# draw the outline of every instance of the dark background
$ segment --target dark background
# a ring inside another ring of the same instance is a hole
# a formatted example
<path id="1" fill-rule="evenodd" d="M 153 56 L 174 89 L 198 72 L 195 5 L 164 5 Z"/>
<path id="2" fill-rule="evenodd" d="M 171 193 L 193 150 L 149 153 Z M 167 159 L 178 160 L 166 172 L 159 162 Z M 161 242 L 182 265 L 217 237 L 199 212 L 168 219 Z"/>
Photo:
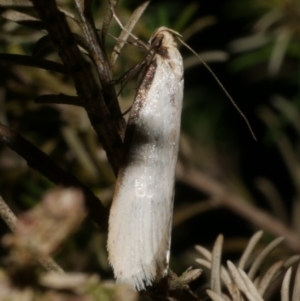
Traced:
<path id="1" fill-rule="evenodd" d="M 166 26 L 183 33 L 196 21 L 207 16 L 213 16 L 216 23 L 193 34 L 186 42 L 198 53 L 216 50 L 226 52 L 229 58 L 222 62 L 208 61 L 209 65 L 242 111 L 246 115 L 257 138 L 253 139 L 245 122 L 205 67 L 199 64 L 186 70 L 184 106 L 182 116 L 182 130 L 181 153 L 187 145 L 190 150 L 189 159 L 198 170 L 211 177 L 254 206 L 269 213 L 286 224 L 292 230 L 298 231 L 296 206 L 299 202 L 297 180 L 292 181 L 299 169 L 299 132 L 281 110 L 275 108 L 271 101 L 276 95 L 286 99 L 286 107 L 291 106 L 297 124 L 299 117 L 298 109 L 299 99 L 299 31 L 294 20 L 300 10 L 299 2 L 291 1 L 288 8 L 285 1 L 270 2 L 257 0 L 233 0 L 229 1 L 152 1 L 133 32 L 146 42 L 154 29 L 160 26 Z M 81 126 L 84 113 L 57 106 L 38 105 L 33 103 L 34 98 L 40 94 L 58 93 L 62 90 L 72 92 L 72 82 L 61 76 L 53 82 L 34 69 L 2 63 L 0 77 L 0 91 L 4 100 L 0 107 L 1 114 L 8 124 L 50 155 L 56 162 L 77 176 L 109 205 L 113 189 L 114 178 L 98 143 L 89 125 Z M 198 215 L 189 217 L 174 229 L 172 236 L 171 267 L 177 272 L 181 272 L 194 262 L 194 244 L 201 244 L 210 248 L 219 232 L 225 235 L 224 258 L 237 259 L 251 235 L 259 228 L 256 224 L 221 206 L 214 210 L 205 211 Z M 1 145 L 0 161 L 1 165 L 0 185 L 1 193 L 16 213 L 20 213 L 38 203 L 40 196 L 54 185 L 30 169 L 11 152 Z M 106 235 L 87 219 L 79 231 L 61 249 L 56 259 L 65 266 L 76 270 L 95 271 L 106 277 L 111 277 L 111 272 L 106 261 Z M 11 22 L 2 20 L 1 24 L 3 28 L 1 52 L 31 54 L 38 37 L 36 31 L 19 26 L 13 27 Z M 263 32 L 268 42 L 254 49 L 247 49 L 242 52 L 234 52 L 230 46 L 233 41 L 255 34 L 254 25 L 263 17 L 275 10 L 282 12 L 282 17 Z M 92 176 L 84 169 L 61 130 L 66 125 L 75 132 L 84 147 L 92 138 L 94 149 L 87 150 L 91 157 L 97 157 L 101 171 Z M 207 201 L 210 197 L 180 181 L 176 181 L 174 213 L 180 215 L 181 206 Z M 278 72 L 271 74 L 268 70 L 268 65 L 275 48 L 278 33 L 283 28 L 292 33 Z M 268 199 L 257 187 L 258 178 L 267 180 L 278 193 L 281 203 L 288 217 L 286 222 L 272 208 L 272 199 Z M 142 53 L 127 45 L 115 72 L 120 75 L 141 58 Z M 137 5 L 137 1 L 121 1 L 116 13 L 124 23 Z M 124 108 L 133 101 L 135 84 L 135 78 L 124 91 Z M 97 0 L 94 5 L 96 24 L 101 24 L 105 4 Z M 292 166 L 288 169 L 287 160 L 282 157 L 285 146 L 290 147 L 293 155 Z M 274 122 L 269 128 L 264 121 L 266 109 L 273 114 Z M 50 48 L 45 48 L 43 55 L 55 60 L 56 56 Z M 180 50 L 185 59 L 193 55 L 182 46 Z M 283 136 L 287 143 L 282 149 L 277 148 Z M 118 27 L 114 22 L 110 33 L 117 35 Z M 108 53 L 112 49 L 114 41 L 107 41 Z M 267 233 L 263 241 L 267 242 L 275 235 Z M 62 0 L 63 5 L 72 11 L 72 5 Z M 1 223 L 1 232 L 7 232 L 6 226 Z M 288 255 L 291 251 L 287 246 L 283 253 Z M 17 38 L 4 39 L 4 35 Z"/>

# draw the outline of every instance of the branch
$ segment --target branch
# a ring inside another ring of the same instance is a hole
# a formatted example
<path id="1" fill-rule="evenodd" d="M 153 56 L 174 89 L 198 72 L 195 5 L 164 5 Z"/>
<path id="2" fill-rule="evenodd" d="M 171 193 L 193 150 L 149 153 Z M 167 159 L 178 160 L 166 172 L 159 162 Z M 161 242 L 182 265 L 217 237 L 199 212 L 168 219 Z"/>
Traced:
<path id="1" fill-rule="evenodd" d="M 94 128 L 105 150 L 109 161 L 116 175 L 120 163 L 122 152 L 122 142 L 117 121 L 113 119 L 108 109 L 105 104 L 101 89 L 93 77 L 92 73 L 87 64 L 83 58 L 77 45 L 74 37 L 68 25 L 64 14 L 60 12 L 54 0 L 43 1 L 41 0 L 32 0 L 35 8 L 40 18 L 43 22 L 61 59 L 72 77 L 79 97 L 83 99 L 85 103 L 85 107 L 92 125 Z"/>
<path id="2" fill-rule="evenodd" d="M 105 39 L 108 31 L 108 28 L 112 19 L 113 15 L 111 7 L 114 9 L 117 5 L 119 0 L 110 0 L 108 1 L 109 5 L 108 4 L 107 9 L 105 14 L 103 23 L 102 28 L 102 32 L 101 39 L 103 44 L 105 43 Z"/>
<path id="3" fill-rule="evenodd" d="M 64 74 L 67 74 L 67 71 L 64 65 L 51 61 L 34 57 L 24 55 L 0 53 L 0 62 L 17 64 L 20 65 L 34 67 L 43 69 L 53 71 Z"/>
<path id="4" fill-rule="evenodd" d="M 34 102 L 40 104 L 58 104 L 73 105 L 77 106 L 84 107 L 84 101 L 80 98 L 76 96 L 71 96 L 60 93 L 61 94 L 56 95 L 52 94 L 45 95 L 41 95 L 35 98 Z"/>
<path id="5" fill-rule="evenodd" d="M 222 205 L 241 216 L 253 224 L 262 229 L 264 229 L 272 233 L 277 236 L 283 236 L 287 245 L 289 246 L 291 250 L 298 252 L 300 251 L 300 238 L 296 232 L 289 228 L 280 221 L 276 219 L 269 214 L 251 205 L 241 198 L 231 193 L 221 184 L 192 167 L 186 167 L 179 161 L 176 175 L 179 180 L 202 192 L 219 201 Z"/>
<path id="6" fill-rule="evenodd" d="M 94 22 L 91 10 L 92 0 L 75 0 L 75 2 L 81 23 L 81 27 L 89 46 L 88 51 L 95 65 L 102 88 L 103 97 L 107 107 L 112 117 L 117 123 L 118 129 L 121 136 L 124 132 L 125 126 L 125 122 L 123 118 L 114 87 L 112 84 L 112 74 L 111 69 L 106 53 L 104 46 L 100 41 Z"/>
<path id="7" fill-rule="evenodd" d="M 3 220 L 12 232 L 16 232 L 16 227 L 18 220 L 17 218 L 11 210 L 7 205 L 2 197 L 0 195 L 0 215 Z M 38 260 L 45 270 L 49 271 L 53 271 L 61 273 L 63 272 L 62 268 L 50 257 L 46 257 L 42 259 L 38 259 Z"/>

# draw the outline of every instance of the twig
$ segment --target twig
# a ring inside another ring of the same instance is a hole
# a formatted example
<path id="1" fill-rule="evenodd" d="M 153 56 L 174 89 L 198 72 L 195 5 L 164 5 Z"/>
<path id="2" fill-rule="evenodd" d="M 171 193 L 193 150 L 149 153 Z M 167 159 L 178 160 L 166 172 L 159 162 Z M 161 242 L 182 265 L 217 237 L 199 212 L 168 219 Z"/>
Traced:
<path id="1" fill-rule="evenodd" d="M 2 197 L 0 195 L 0 215 L 3 220 L 12 232 L 15 232 L 16 228 L 17 220 L 17 218 L 11 210 L 7 205 Z M 63 273 L 63 269 L 51 258 L 47 257 L 40 260 L 38 258 L 39 263 L 48 271 L 52 271 L 56 272 Z"/>
<path id="2" fill-rule="evenodd" d="M 35 8 L 51 37 L 53 45 L 55 46 L 61 59 L 68 70 L 74 81 L 78 96 L 84 99 L 85 107 L 92 125 L 94 128 L 106 152 L 109 161 L 116 175 L 121 160 L 122 152 L 122 140 L 119 131 L 119 127 L 116 120 L 114 120 L 110 114 L 108 109 L 105 104 L 101 89 L 94 78 L 91 71 L 81 55 L 79 48 L 76 44 L 75 39 L 68 25 L 64 14 L 60 12 L 56 4 L 55 0 L 48 0 L 47 2 L 40 0 L 32 0 Z"/>
<path id="3" fill-rule="evenodd" d="M 28 165 L 39 172 L 44 176 L 54 183 L 66 187 L 78 187 L 84 192 L 86 206 L 89 212 L 90 217 L 94 220 L 94 222 L 107 231 L 108 225 L 108 213 L 106 208 L 102 204 L 100 200 L 85 186 L 75 177 L 56 165 L 48 156 L 28 141 L 5 126 L 0 123 L 0 140 L 26 160 Z"/>
<path id="4" fill-rule="evenodd" d="M 57 72 L 64 74 L 68 74 L 67 70 L 64 65 L 47 60 L 29 56 L 24 55 L 0 53 L 0 61 L 4 63 L 11 63 L 26 66 L 34 67 Z"/>
<path id="5" fill-rule="evenodd" d="M 7 205 L 1 195 L 0 197 L 0 215 L 2 219 L 6 224 L 12 232 L 14 232 L 16 227 L 17 218 L 11 210 Z"/>
<path id="6" fill-rule="evenodd" d="M 117 124 L 120 135 L 123 135 L 125 127 L 125 121 L 123 118 L 114 87 L 112 84 L 112 73 L 108 59 L 105 51 L 104 44 L 101 44 L 94 22 L 91 10 L 92 1 L 88 0 L 75 0 L 75 2 L 81 23 L 81 25 L 85 38 L 87 41 L 89 46 L 88 51 L 96 67 L 97 72 L 101 83 L 103 96 L 105 102 L 107 107 L 113 119 Z"/>
<path id="7" fill-rule="evenodd" d="M 105 39 L 108 32 L 108 28 L 111 22 L 113 15 L 113 13 L 111 7 L 115 8 L 117 6 L 118 2 L 118 0 L 108 0 L 109 4 L 107 7 L 102 27 L 102 32 L 101 36 L 102 44 L 105 44 Z"/>
<path id="8" fill-rule="evenodd" d="M 222 205 L 238 214 L 249 221 L 253 224 L 262 229 L 264 229 L 272 233 L 277 236 L 282 236 L 285 238 L 285 242 L 291 250 L 298 252 L 300 251 L 300 239 L 297 233 L 292 230 L 281 222 L 262 210 L 259 209 L 246 202 L 241 198 L 231 193 L 225 189 L 224 185 L 207 176 L 194 168 L 190 167 L 184 167 L 182 163 L 179 163 L 177 170 L 177 178 L 181 181 L 203 192 L 219 201 Z"/>
<path id="9" fill-rule="evenodd" d="M 129 36 L 129 32 L 131 32 L 141 16 L 151 1 L 147 1 L 143 3 L 138 7 L 135 10 L 131 15 L 128 21 L 124 27 L 128 30 L 127 31 L 123 30 L 119 36 L 118 41 L 115 46 L 112 53 L 110 62 L 113 67 L 115 63 L 118 57 L 118 56 L 122 49 Z"/>
<path id="10" fill-rule="evenodd" d="M 77 106 L 84 107 L 84 101 L 79 97 L 75 96 L 71 96 L 60 93 L 61 94 L 56 95 L 52 94 L 46 95 L 41 95 L 36 98 L 35 98 L 34 102 L 40 104 L 62 104 L 73 105 Z"/>

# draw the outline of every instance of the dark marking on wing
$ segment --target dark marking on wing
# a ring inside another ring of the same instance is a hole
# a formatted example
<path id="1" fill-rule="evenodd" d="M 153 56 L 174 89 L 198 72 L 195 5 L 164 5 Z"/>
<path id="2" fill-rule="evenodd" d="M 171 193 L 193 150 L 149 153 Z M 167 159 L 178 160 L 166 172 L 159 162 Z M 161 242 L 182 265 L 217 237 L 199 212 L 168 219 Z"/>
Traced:
<path id="1" fill-rule="evenodd" d="M 154 78 L 156 71 L 157 67 L 157 63 L 155 57 L 142 71 L 142 77 L 139 88 L 138 88 L 134 103 L 133 103 L 126 129 L 124 143 L 123 159 L 121 164 L 121 168 L 126 166 L 126 159 L 129 148 L 132 142 L 132 139 L 136 130 L 136 122 L 139 117 L 139 114 L 146 100 L 149 90 Z"/>

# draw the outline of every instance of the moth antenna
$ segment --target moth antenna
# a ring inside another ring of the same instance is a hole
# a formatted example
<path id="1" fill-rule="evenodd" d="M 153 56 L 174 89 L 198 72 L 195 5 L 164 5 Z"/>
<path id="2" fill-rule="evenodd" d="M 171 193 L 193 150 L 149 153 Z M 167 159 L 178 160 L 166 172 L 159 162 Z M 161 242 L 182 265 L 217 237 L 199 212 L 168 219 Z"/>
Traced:
<path id="1" fill-rule="evenodd" d="M 142 43 L 145 44 L 140 40 L 136 41 L 136 40 L 132 42 L 133 41 L 130 41 L 118 38 L 119 37 L 116 37 L 109 33 L 107 33 L 108 36 L 112 38 L 116 41 L 120 41 L 124 43 L 138 47 L 141 47 L 142 45 L 142 48 L 145 48 L 144 44 L 143 46 Z M 112 51 L 116 52 L 118 51 L 114 50 Z"/>
<path id="2" fill-rule="evenodd" d="M 149 47 L 148 45 L 144 43 L 133 34 L 124 27 L 122 23 L 119 19 L 115 13 L 113 6 L 111 4 L 111 8 L 112 14 L 114 18 L 119 25 L 121 29 L 128 33 L 135 41 L 136 43 L 141 45 L 146 49 L 147 49 L 148 51 Z"/>
<path id="3" fill-rule="evenodd" d="M 235 102 L 229 93 L 221 82 L 213 71 L 209 66 L 194 50 L 179 37 L 177 35 L 177 39 L 188 49 L 202 62 L 205 67 L 211 74 L 230 101 L 237 111 L 241 116 L 244 120 L 254 140 L 257 141 L 257 139 L 251 126 L 250 123 L 247 118 Z"/>

